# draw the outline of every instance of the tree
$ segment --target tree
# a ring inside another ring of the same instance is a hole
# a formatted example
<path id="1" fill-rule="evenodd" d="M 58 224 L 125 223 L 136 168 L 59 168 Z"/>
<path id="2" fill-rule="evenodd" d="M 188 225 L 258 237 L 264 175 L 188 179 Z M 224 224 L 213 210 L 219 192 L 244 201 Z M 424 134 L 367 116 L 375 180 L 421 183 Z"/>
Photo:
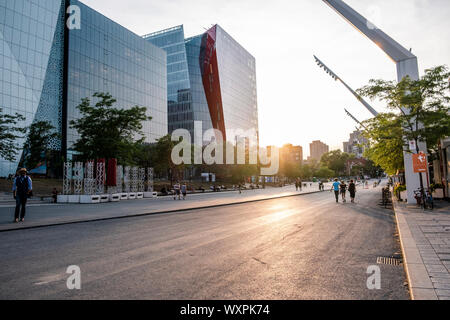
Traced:
<path id="1" fill-rule="evenodd" d="M 1 157 L 8 161 L 12 161 L 16 160 L 16 158 L 18 147 L 16 143 L 16 139 L 24 137 L 19 134 L 24 134 L 27 129 L 17 124 L 21 121 L 24 121 L 25 119 L 22 115 L 18 114 L 12 115 L 4 114 L 2 108 L 0 108 L 0 157 Z"/>
<path id="2" fill-rule="evenodd" d="M 314 174 L 316 177 L 321 178 L 331 178 L 335 176 L 335 172 L 332 170 L 326 167 L 321 167 L 321 168 L 315 171 Z"/>
<path id="3" fill-rule="evenodd" d="M 437 148 L 440 139 L 450 135 L 450 119 L 449 115 L 450 93 L 450 73 L 446 66 L 439 66 L 432 69 L 425 70 L 425 74 L 420 80 L 412 80 L 408 76 L 398 83 L 392 81 L 376 80 L 370 80 L 369 85 L 358 90 L 359 94 L 373 99 L 377 98 L 386 102 L 389 109 L 397 111 L 395 115 L 396 120 L 400 122 L 401 129 L 404 137 L 404 146 L 408 145 L 408 141 L 414 140 L 416 142 L 426 142 L 429 149 L 433 150 Z"/>
<path id="4" fill-rule="evenodd" d="M 26 141 L 24 145 L 24 156 L 23 160 L 25 164 L 28 168 L 34 168 L 44 160 L 47 168 L 47 161 L 49 157 L 50 148 L 50 144 L 53 139 L 57 139 L 59 136 L 59 134 L 55 132 L 55 128 L 47 121 L 37 121 L 30 126 L 28 135 Z"/>
<path id="5" fill-rule="evenodd" d="M 399 170 L 403 170 L 404 166 L 403 147 L 404 143 L 402 138 L 403 132 L 400 119 L 398 119 L 396 114 L 390 113 L 383 113 L 362 123 L 367 128 L 363 131 L 363 135 L 369 142 L 365 149 L 364 156 L 373 161 L 376 165 L 381 167 L 387 174 L 394 175 Z"/>
<path id="6" fill-rule="evenodd" d="M 382 114 L 362 124 L 366 127 L 365 135 L 369 140 L 369 148 L 366 153 L 369 158 L 382 167 L 387 173 L 392 174 L 398 169 L 403 167 L 403 150 L 408 150 L 408 141 L 414 141 L 416 145 L 415 153 L 419 151 L 418 142 L 426 142 L 429 151 L 436 151 L 440 139 L 450 135 L 450 120 L 449 113 L 450 93 L 449 73 L 447 66 L 440 66 L 425 70 L 425 75 L 417 81 L 406 76 L 401 82 L 378 80 L 370 80 L 369 85 L 358 90 L 358 94 L 373 99 L 377 98 L 387 103 L 387 107 L 394 112 Z"/>
<path id="7" fill-rule="evenodd" d="M 334 171 L 336 174 L 341 175 L 345 175 L 345 172 L 347 161 L 355 157 L 353 154 L 349 154 L 341 151 L 342 150 L 333 150 L 323 155 L 321 159 L 320 164 L 322 167 L 326 167 Z"/>
<path id="8" fill-rule="evenodd" d="M 309 179 L 309 178 L 313 177 L 313 169 L 310 165 L 306 165 L 306 164 L 301 166 L 299 174 L 301 178 L 305 180 L 305 179 Z"/>
<path id="9" fill-rule="evenodd" d="M 280 164 L 280 173 L 285 177 L 292 179 L 299 177 L 301 173 L 300 166 L 300 164 L 290 161 L 281 161 Z"/>
<path id="10" fill-rule="evenodd" d="M 152 157 L 153 164 L 154 168 L 158 175 L 163 176 L 168 175 L 171 182 L 176 179 L 181 179 L 184 168 L 184 164 L 179 165 L 175 165 L 172 160 L 172 151 L 176 143 L 172 139 L 171 135 L 167 135 L 157 140 L 157 143 L 153 147 L 154 157 Z"/>
<path id="11" fill-rule="evenodd" d="M 83 117 L 70 122 L 71 128 L 76 129 L 80 137 L 72 148 L 79 153 L 80 160 L 85 160 L 103 158 L 117 158 L 119 163 L 124 165 L 131 164 L 135 164 L 134 156 L 138 147 L 145 140 L 144 136 L 136 141 L 136 137 L 143 136 L 142 129 L 144 121 L 152 119 L 146 115 L 146 108 L 137 106 L 127 109 L 120 109 L 112 106 L 117 102 L 110 94 L 100 93 L 96 93 L 92 96 L 100 100 L 92 107 L 89 98 L 82 99 L 82 103 L 77 107 Z"/>

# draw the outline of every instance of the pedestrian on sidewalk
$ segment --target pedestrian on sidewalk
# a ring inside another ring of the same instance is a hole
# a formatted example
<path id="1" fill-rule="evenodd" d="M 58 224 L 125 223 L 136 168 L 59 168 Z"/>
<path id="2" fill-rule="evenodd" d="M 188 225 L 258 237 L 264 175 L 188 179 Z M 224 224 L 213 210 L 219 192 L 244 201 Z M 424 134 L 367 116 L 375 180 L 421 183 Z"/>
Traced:
<path id="1" fill-rule="evenodd" d="M 356 191 L 356 186 L 353 180 L 350 180 L 350 184 L 349 185 L 348 190 L 350 194 L 351 202 L 354 203 Z"/>
<path id="2" fill-rule="evenodd" d="M 345 181 L 342 181 L 340 185 L 340 194 L 341 192 L 342 199 L 344 203 L 346 202 L 346 198 L 347 184 L 346 186 Z"/>
<path id="3" fill-rule="evenodd" d="M 177 182 L 176 183 L 174 186 L 174 199 L 175 201 L 178 196 L 178 200 L 181 200 L 180 192 L 181 186 L 180 188 L 180 184 L 181 183 Z"/>
<path id="4" fill-rule="evenodd" d="M 297 192 L 299 187 L 298 184 L 298 178 L 295 182 L 295 187 Z"/>
<path id="5" fill-rule="evenodd" d="M 337 204 L 339 201 L 339 197 L 340 183 L 337 178 L 333 180 L 335 181 L 334 182 L 332 186 L 332 190 L 334 190 L 334 191 L 336 202 Z"/>
<path id="6" fill-rule="evenodd" d="M 27 171 L 24 167 L 18 171 L 19 175 L 14 179 L 13 186 L 13 195 L 16 202 L 15 214 L 14 223 L 18 223 L 19 221 L 24 222 L 26 211 L 26 204 L 28 199 L 32 193 L 32 182 L 31 178 L 27 175 Z"/>
<path id="7" fill-rule="evenodd" d="M 181 187 L 181 191 L 183 198 L 183 200 L 185 200 L 187 195 L 187 187 L 185 183 L 183 183 Z"/>
<path id="8" fill-rule="evenodd" d="M 58 193 L 57 189 L 55 187 L 52 192 L 52 195 L 53 203 L 57 203 Z"/>

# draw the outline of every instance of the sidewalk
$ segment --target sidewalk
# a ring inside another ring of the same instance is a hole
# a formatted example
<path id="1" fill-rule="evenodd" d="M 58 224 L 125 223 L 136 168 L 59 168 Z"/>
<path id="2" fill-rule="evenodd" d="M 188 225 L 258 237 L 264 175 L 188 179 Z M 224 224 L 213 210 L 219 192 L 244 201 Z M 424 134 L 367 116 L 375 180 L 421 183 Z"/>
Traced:
<path id="1" fill-rule="evenodd" d="M 436 208 L 432 211 L 424 211 L 414 206 L 394 200 L 393 201 L 404 259 L 404 263 L 409 283 L 411 295 L 413 300 L 450 300 L 450 202 L 439 201 Z"/>
<path id="2" fill-rule="evenodd" d="M 304 188 L 302 192 L 296 192 L 294 186 L 289 186 L 281 188 L 246 190 L 240 194 L 237 192 L 224 192 L 189 195 L 186 200 L 178 200 L 174 201 L 172 197 L 162 197 L 155 199 L 147 199 L 124 201 L 113 203 L 91 204 L 30 204 L 27 209 L 27 214 L 24 223 L 15 224 L 11 223 L 13 219 L 14 204 L 0 206 L 0 232 L 22 229 L 28 229 L 47 226 L 122 218 L 185 211 L 229 205 L 250 202 L 294 196 L 319 192 L 317 184 L 313 184 L 313 187 Z"/>

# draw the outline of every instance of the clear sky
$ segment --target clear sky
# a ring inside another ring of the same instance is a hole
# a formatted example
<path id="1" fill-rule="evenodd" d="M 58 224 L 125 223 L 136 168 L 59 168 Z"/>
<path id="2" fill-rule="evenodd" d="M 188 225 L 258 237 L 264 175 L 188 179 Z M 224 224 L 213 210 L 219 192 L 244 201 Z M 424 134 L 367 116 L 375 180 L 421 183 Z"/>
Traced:
<path id="1" fill-rule="evenodd" d="M 86 4 L 139 35 L 183 24 L 187 37 L 199 34 L 214 24 L 219 24 L 256 58 L 257 70 L 260 139 L 261 145 L 280 145 L 290 143 L 303 146 L 305 159 L 309 152 L 309 142 L 319 139 L 330 145 L 331 149 L 342 148 L 342 142 L 348 140 L 349 134 L 355 127 L 355 123 L 344 112 L 345 107 L 361 121 L 372 116 L 340 83 L 336 82 L 315 64 L 313 54 L 317 56 L 354 89 L 360 88 L 373 78 L 396 80 L 396 67 L 380 49 L 351 26 L 321 0 L 158 0 L 81 0 Z M 418 56 L 421 75 L 426 68 L 442 64 L 450 65 L 450 0 L 346 0 L 347 3 L 404 46 Z M 385 110 L 383 104 L 376 101 L 371 104 L 379 111 Z"/>

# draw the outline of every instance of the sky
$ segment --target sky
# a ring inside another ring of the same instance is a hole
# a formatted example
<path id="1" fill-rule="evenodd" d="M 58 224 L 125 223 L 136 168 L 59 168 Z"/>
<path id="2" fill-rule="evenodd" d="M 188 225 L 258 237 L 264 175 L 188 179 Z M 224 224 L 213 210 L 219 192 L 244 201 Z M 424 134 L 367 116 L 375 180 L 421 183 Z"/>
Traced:
<path id="1" fill-rule="evenodd" d="M 346 107 L 360 122 L 372 116 L 340 82 L 336 82 L 315 64 L 313 54 L 319 58 L 349 85 L 354 89 L 364 86 L 372 79 L 396 80 L 396 66 L 381 49 L 360 33 L 321 0 L 163 0 L 81 0 L 86 4 L 139 35 L 145 34 L 183 24 L 186 37 L 197 35 L 217 23 L 256 58 L 260 140 L 261 145 L 281 145 L 288 143 L 303 146 L 305 159 L 309 154 L 309 143 L 314 140 L 320 140 L 328 144 L 332 150 L 342 148 L 342 142 L 349 140 L 349 134 L 355 130 L 356 123 L 344 113 Z M 370 20 L 378 27 L 418 57 L 420 74 L 423 75 L 425 69 L 440 65 L 450 65 L 450 0 L 346 0 L 347 4 Z M 368 101 L 379 113 L 386 110 L 381 101 Z"/>

